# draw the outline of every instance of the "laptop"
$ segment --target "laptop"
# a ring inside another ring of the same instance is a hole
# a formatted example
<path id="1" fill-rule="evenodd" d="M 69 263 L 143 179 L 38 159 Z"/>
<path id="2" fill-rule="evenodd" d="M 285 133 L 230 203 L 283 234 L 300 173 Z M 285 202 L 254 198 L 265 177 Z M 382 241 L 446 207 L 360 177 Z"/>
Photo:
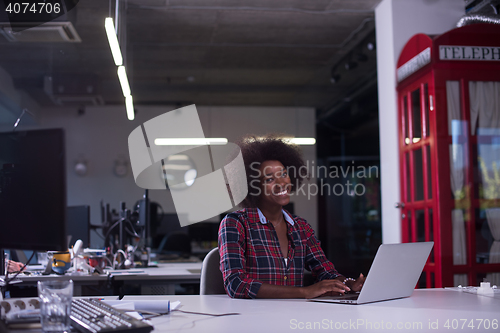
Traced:
<path id="1" fill-rule="evenodd" d="M 434 242 L 418 242 L 414 243 L 386 244 L 380 245 L 361 291 L 359 293 L 347 294 L 340 296 L 321 296 L 313 299 L 309 299 L 309 301 L 351 304 L 361 304 L 408 297 L 412 294 L 425 264 L 433 246 Z"/>

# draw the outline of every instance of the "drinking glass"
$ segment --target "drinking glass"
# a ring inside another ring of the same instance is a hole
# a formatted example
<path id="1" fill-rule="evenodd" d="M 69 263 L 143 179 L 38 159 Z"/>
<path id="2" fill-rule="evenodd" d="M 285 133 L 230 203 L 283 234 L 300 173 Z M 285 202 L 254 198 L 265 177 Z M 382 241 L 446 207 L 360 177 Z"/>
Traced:
<path id="1" fill-rule="evenodd" d="M 48 332 L 52 333 L 59 332 L 70 332 L 70 323 L 71 305 L 73 293 L 73 280 L 57 281 L 49 280 L 51 281 L 38 281 L 38 293 L 40 300 L 41 323 L 43 332 Z"/>

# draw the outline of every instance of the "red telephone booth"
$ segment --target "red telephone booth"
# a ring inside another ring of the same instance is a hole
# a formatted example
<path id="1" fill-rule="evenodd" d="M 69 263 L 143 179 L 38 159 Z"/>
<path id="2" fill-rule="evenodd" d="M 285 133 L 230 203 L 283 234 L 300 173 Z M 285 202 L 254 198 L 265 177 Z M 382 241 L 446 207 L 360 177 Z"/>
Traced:
<path id="1" fill-rule="evenodd" d="M 402 236 L 403 242 L 434 241 L 435 245 L 419 282 L 419 287 L 439 287 L 463 285 L 477 285 L 485 279 L 500 287 L 500 26 L 488 24 L 477 24 L 454 29 L 436 37 L 418 34 L 409 40 L 402 51 L 397 64 L 398 116 L 401 181 Z"/>

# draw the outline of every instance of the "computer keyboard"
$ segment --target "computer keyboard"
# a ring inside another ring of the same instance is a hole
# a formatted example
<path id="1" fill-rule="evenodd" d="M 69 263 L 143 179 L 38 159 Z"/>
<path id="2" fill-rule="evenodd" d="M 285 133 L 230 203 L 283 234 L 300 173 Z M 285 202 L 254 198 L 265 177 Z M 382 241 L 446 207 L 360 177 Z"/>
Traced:
<path id="1" fill-rule="evenodd" d="M 71 311 L 71 319 L 73 327 L 83 333 L 103 333 L 107 332 L 122 333 L 146 333 L 153 330 L 153 326 L 130 316 L 96 299 L 73 299 Z"/>

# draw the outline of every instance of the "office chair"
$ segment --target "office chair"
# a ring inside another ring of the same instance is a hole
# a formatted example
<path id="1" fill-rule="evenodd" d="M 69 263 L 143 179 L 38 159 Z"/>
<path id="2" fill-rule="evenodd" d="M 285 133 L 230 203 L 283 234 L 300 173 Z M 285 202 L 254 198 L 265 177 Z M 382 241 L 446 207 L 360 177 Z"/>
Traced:
<path id="1" fill-rule="evenodd" d="M 216 247 L 209 252 L 204 259 L 202 265 L 200 285 L 200 295 L 205 295 L 224 294 L 226 293 L 224 288 L 223 277 L 221 272 L 219 268 L 220 262 L 220 257 L 218 248 Z"/>

